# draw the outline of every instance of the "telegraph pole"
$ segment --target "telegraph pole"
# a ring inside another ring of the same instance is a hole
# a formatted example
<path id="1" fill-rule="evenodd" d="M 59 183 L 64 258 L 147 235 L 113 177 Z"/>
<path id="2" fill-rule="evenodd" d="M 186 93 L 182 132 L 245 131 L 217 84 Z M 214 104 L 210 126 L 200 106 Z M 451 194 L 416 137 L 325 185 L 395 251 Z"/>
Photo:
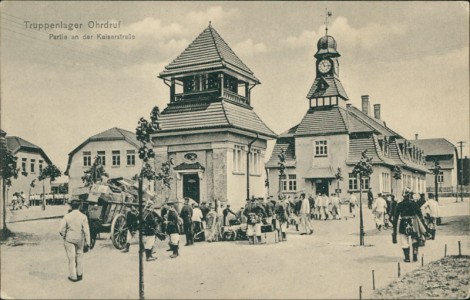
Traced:
<path id="1" fill-rule="evenodd" d="M 460 186 L 461 198 L 461 202 L 463 202 L 463 155 L 462 150 L 464 146 L 463 144 L 465 143 L 464 141 L 460 141 L 456 143 L 458 143 L 460 148 Z"/>

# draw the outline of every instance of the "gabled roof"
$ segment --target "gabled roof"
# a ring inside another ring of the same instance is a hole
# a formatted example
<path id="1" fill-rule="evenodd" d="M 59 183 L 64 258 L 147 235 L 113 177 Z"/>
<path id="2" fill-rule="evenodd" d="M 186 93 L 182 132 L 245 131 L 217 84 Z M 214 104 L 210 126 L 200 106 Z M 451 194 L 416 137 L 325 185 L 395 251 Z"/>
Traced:
<path id="1" fill-rule="evenodd" d="M 254 75 L 254 74 L 241 60 L 234 52 L 211 25 L 209 25 L 181 54 L 168 65 L 166 66 L 164 71 L 160 73 L 160 77 L 167 77 L 171 75 L 179 74 L 189 72 L 199 71 L 211 69 L 218 69 L 227 68 L 248 78 L 258 83 L 260 82 Z"/>
<path id="2" fill-rule="evenodd" d="M 394 161 L 390 158 L 385 157 L 379 152 L 377 147 L 376 140 L 373 135 L 359 138 L 351 138 L 350 136 L 349 143 L 349 150 L 347 162 L 349 164 L 357 163 L 361 159 L 361 155 L 363 151 L 367 150 L 367 156 L 372 158 L 372 164 L 380 164 L 395 165 Z"/>
<path id="3" fill-rule="evenodd" d="M 285 167 L 295 167 L 296 163 L 295 152 L 295 141 L 294 137 L 280 137 L 276 142 L 272 152 L 269 161 L 264 165 L 268 168 L 275 168 L 279 167 L 279 163 L 280 161 L 279 156 L 282 150 L 284 150 L 285 158 Z"/>
<path id="4" fill-rule="evenodd" d="M 43 156 L 45 160 L 48 164 L 52 164 L 52 162 L 48 157 L 44 151 L 40 147 L 25 140 L 19 137 L 13 136 L 8 136 L 6 137 L 7 149 L 9 150 L 14 154 L 15 154 L 21 150 L 28 152 L 32 152 L 37 153 Z"/>
<path id="5" fill-rule="evenodd" d="M 300 123 L 295 133 L 296 136 L 301 135 L 322 135 L 340 133 L 347 133 L 348 129 L 343 119 L 339 108 L 335 106 L 329 106 L 327 107 L 310 109 L 306 114 Z"/>
<path id="6" fill-rule="evenodd" d="M 308 99 L 321 97 L 334 96 L 339 96 L 345 100 L 349 99 L 339 79 L 333 76 L 329 77 L 317 77 L 311 87 L 308 93 L 307 97 Z"/>
<path id="7" fill-rule="evenodd" d="M 432 155 L 455 155 L 456 151 L 456 147 L 450 142 L 444 138 L 435 138 L 433 139 L 424 139 L 412 140 L 411 142 L 416 145 L 424 151 L 427 156 Z"/>
<path id="8" fill-rule="evenodd" d="M 134 133 L 130 131 L 115 127 L 112 128 L 92 136 L 86 140 L 77 147 L 70 152 L 67 167 L 67 169 L 64 174 L 67 175 L 72 161 L 73 155 L 82 149 L 86 145 L 91 142 L 100 141 L 115 141 L 122 140 L 126 141 L 137 148 L 139 148 L 140 144 L 136 137 Z"/>
<path id="9" fill-rule="evenodd" d="M 179 131 L 199 129 L 218 128 L 235 128 L 263 135 L 272 138 L 278 137 L 259 117 L 251 108 L 245 106 L 241 106 L 228 101 L 223 101 L 189 104 L 183 103 L 174 105 L 170 105 L 162 111 L 160 120 L 161 132 L 172 131 Z"/>
<path id="10" fill-rule="evenodd" d="M 388 136 L 400 137 L 401 139 L 401 135 L 400 135 L 385 125 L 385 124 L 382 120 L 378 120 L 369 116 L 361 111 L 355 107 L 351 105 L 347 110 L 349 114 L 349 115 L 354 117 L 360 122 L 374 131 L 378 134 Z"/>

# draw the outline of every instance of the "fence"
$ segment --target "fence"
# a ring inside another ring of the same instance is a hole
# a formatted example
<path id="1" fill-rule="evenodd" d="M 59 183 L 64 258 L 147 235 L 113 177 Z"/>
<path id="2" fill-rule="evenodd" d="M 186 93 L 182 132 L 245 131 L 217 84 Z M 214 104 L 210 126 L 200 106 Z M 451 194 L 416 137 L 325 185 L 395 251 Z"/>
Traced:
<path id="1" fill-rule="evenodd" d="M 438 192 L 440 196 L 449 196 L 447 197 L 454 196 L 460 196 L 461 192 L 461 187 L 459 186 L 451 186 L 449 187 L 438 187 Z M 470 196 L 470 186 L 462 186 L 463 196 L 466 197 Z M 436 193 L 434 187 L 427 187 L 425 192 L 432 193 Z"/>

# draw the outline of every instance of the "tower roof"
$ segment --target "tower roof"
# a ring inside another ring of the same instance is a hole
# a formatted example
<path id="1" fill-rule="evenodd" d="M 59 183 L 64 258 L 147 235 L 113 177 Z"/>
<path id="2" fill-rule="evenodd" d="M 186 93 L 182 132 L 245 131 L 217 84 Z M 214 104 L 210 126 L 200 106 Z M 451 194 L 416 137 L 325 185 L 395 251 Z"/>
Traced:
<path id="1" fill-rule="evenodd" d="M 337 51 L 336 47 L 337 47 L 336 41 L 335 40 L 332 36 L 326 35 L 320 38 L 317 43 L 317 52 L 314 56 L 317 58 L 325 54 L 330 54 L 330 56 L 335 57 L 339 57 L 340 55 Z"/>
<path id="2" fill-rule="evenodd" d="M 332 96 L 339 96 L 345 100 L 349 99 L 344 88 L 343 87 L 339 79 L 333 76 L 329 77 L 317 77 L 311 87 L 307 95 L 307 99 L 323 97 Z"/>
<path id="3" fill-rule="evenodd" d="M 210 24 L 179 56 L 166 66 L 164 71 L 159 74 L 159 77 L 164 78 L 173 75 L 177 75 L 195 71 L 214 70 L 226 68 L 258 83 L 259 81 L 254 74 L 242 61 L 234 52 Z"/>

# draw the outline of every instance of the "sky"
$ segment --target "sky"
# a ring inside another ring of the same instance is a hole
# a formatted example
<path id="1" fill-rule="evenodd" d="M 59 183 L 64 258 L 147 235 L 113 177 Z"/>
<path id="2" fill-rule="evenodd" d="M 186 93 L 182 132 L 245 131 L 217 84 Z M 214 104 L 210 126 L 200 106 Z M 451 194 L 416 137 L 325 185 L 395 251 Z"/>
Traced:
<path id="1" fill-rule="evenodd" d="M 155 104 L 163 109 L 169 101 L 169 89 L 157 75 L 174 59 L 211 23 L 216 30 L 262 83 L 252 90 L 252 104 L 255 111 L 268 126 L 278 134 L 299 123 L 308 108 L 307 92 L 314 80 L 316 43 L 324 33 L 325 8 L 332 12 L 327 32 L 335 38 L 340 56 L 340 79 L 349 97 L 349 103 L 361 108 L 361 95 L 370 95 L 371 105 L 381 103 L 381 114 L 387 125 L 410 140 L 418 133 L 420 138 L 445 138 L 454 143 L 465 140 L 464 155 L 469 155 L 469 2 L 307 2 L 234 2 L 125 2 L 28 2 L 2 1 L 1 5 L 1 128 L 11 136 L 19 136 L 41 147 L 61 170 L 65 171 L 69 153 L 89 137 L 113 127 L 134 131 L 140 117 L 148 117 Z M 37 30 L 25 24 L 59 23 L 82 24 L 82 28 L 72 30 L 62 29 Z M 130 40 L 96 40 L 96 34 L 130 34 L 136 38 Z M 89 24 L 120 21 L 120 28 L 89 28 Z M 51 35 L 66 35 L 68 39 L 51 39 Z M 93 40 L 83 40 L 85 34 L 93 36 Z M 73 40 L 75 33 L 80 39 Z M 271 140 L 268 150 L 273 149 Z"/>

